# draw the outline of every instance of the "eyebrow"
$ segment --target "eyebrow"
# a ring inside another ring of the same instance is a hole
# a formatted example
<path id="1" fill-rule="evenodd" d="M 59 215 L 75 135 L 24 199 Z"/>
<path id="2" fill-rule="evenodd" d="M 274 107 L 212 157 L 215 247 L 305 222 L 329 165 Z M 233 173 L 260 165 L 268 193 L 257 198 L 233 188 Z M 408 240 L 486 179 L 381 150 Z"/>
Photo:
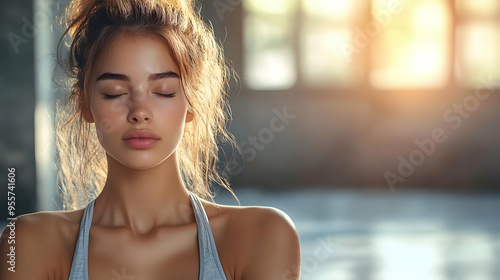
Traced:
<path id="1" fill-rule="evenodd" d="M 116 80 L 127 81 L 131 81 L 130 77 L 124 74 L 106 72 L 102 74 L 96 79 L 96 83 L 97 81 L 106 80 Z M 167 78 L 179 78 L 178 74 L 172 71 L 168 71 L 166 72 L 149 74 L 148 81 L 152 81 Z"/>

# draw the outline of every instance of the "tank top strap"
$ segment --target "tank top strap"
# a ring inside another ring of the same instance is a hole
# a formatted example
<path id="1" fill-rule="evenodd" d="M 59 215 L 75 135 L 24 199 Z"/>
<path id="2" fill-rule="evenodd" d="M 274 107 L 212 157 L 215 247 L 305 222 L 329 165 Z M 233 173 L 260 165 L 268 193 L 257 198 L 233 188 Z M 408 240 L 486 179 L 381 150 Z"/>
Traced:
<path id="1" fill-rule="evenodd" d="M 76 246 L 74 255 L 70 271 L 69 280 L 89 280 L 88 271 L 88 257 L 89 237 L 89 233 L 92 221 L 94 206 L 95 199 L 93 199 L 85 208 L 80 224 L 80 228 Z"/>
<path id="2" fill-rule="evenodd" d="M 200 258 L 200 271 L 199 280 L 227 280 L 219 258 L 216 246 L 210 226 L 209 221 L 203 206 L 199 198 L 191 192 L 189 192 L 191 204 L 192 204 L 195 216 L 197 226 Z"/>

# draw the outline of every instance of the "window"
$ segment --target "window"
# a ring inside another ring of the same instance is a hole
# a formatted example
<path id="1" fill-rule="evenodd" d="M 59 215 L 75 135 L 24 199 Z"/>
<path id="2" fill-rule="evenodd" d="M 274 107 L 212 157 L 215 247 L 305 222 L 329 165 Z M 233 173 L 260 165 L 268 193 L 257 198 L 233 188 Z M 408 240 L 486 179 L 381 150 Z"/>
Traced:
<path id="1" fill-rule="evenodd" d="M 491 77 L 493 81 L 500 81 L 500 21 L 498 20 L 500 15 L 500 4 L 498 0 L 457 0 L 456 6 L 457 10 L 456 51 L 456 60 L 457 62 L 455 76 L 457 80 L 463 86 L 473 87 L 477 85 L 478 81 L 478 77 Z"/>
<path id="2" fill-rule="evenodd" d="M 245 12 L 244 29 L 244 77 L 247 87 L 254 90 L 286 90 L 299 85 L 306 88 L 354 88 L 362 85 L 374 89 L 439 89 L 451 84 L 462 86 L 476 86 L 479 75 L 486 76 L 493 75 L 492 80 L 500 80 L 500 5 L 498 0 L 418 0 L 370 0 L 363 1 L 341 0 L 243 0 Z"/>
<path id="3" fill-rule="evenodd" d="M 293 37 L 294 30 L 293 25 L 294 14 L 296 9 L 296 2 L 293 0 L 252 0 L 243 2 L 247 13 L 244 24 L 244 69 L 247 86 L 252 89 L 287 89 L 294 85 L 296 81 L 296 66 L 294 62 Z"/>
<path id="4" fill-rule="evenodd" d="M 421 0 L 417 1 L 407 0 L 397 1 L 398 5 L 392 6 L 395 0 L 374 0 L 372 7 L 372 16 L 381 15 L 385 13 L 387 18 L 385 25 L 379 20 L 382 29 L 372 42 L 371 58 L 370 84 L 377 88 L 433 88 L 445 86 L 447 82 L 449 61 L 447 55 L 449 49 L 450 19 L 449 9 L 447 9 L 445 0 Z"/>
<path id="5" fill-rule="evenodd" d="M 354 23 L 355 16 L 362 11 L 362 5 L 351 0 L 341 0 L 337 1 L 325 0 L 301 0 L 301 4 L 303 16 L 303 23 L 300 27 L 300 48 L 301 75 L 307 87 L 327 87 L 333 84 L 343 87 L 352 85 L 355 80 L 356 70 L 360 71 L 353 59 L 343 51 L 342 47 L 347 44 L 352 45 L 353 39 L 351 27 Z"/>

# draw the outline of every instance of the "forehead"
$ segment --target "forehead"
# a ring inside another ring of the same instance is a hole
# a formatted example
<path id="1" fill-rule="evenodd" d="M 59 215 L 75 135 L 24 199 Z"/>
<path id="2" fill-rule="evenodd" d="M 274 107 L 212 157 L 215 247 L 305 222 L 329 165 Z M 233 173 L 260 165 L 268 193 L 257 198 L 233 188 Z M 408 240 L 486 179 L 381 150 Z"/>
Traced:
<path id="1" fill-rule="evenodd" d="M 95 77 L 104 72 L 114 72 L 125 73 L 129 75 L 153 73 L 169 70 L 179 74 L 178 67 L 165 40 L 152 35 L 120 33 L 107 44 L 96 62 L 96 66 L 93 75 Z"/>

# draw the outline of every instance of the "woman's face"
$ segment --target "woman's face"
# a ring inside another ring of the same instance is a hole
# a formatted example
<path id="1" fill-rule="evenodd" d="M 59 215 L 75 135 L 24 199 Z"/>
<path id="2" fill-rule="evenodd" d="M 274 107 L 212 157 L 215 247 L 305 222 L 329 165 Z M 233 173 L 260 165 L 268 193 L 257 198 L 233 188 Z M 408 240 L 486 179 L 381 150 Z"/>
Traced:
<path id="1" fill-rule="evenodd" d="M 169 49 L 162 40 L 150 37 L 125 34 L 121 34 L 112 41 L 96 66 L 95 72 L 91 74 L 89 89 L 90 93 L 90 114 L 84 118 L 89 122 L 95 122 L 97 134 L 100 143 L 109 155 L 122 164 L 135 169 L 145 169 L 153 167 L 159 164 L 169 157 L 175 150 L 180 142 L 183 135 L 185 123 L 192 120 L 193 116 L 188 110 L 188 104 L 180 82 L 179 70 L 170 54 Z M 136 130 L 145 130 L 151 132 L 157 136 L 134 135 L 129 134 Z"/>

